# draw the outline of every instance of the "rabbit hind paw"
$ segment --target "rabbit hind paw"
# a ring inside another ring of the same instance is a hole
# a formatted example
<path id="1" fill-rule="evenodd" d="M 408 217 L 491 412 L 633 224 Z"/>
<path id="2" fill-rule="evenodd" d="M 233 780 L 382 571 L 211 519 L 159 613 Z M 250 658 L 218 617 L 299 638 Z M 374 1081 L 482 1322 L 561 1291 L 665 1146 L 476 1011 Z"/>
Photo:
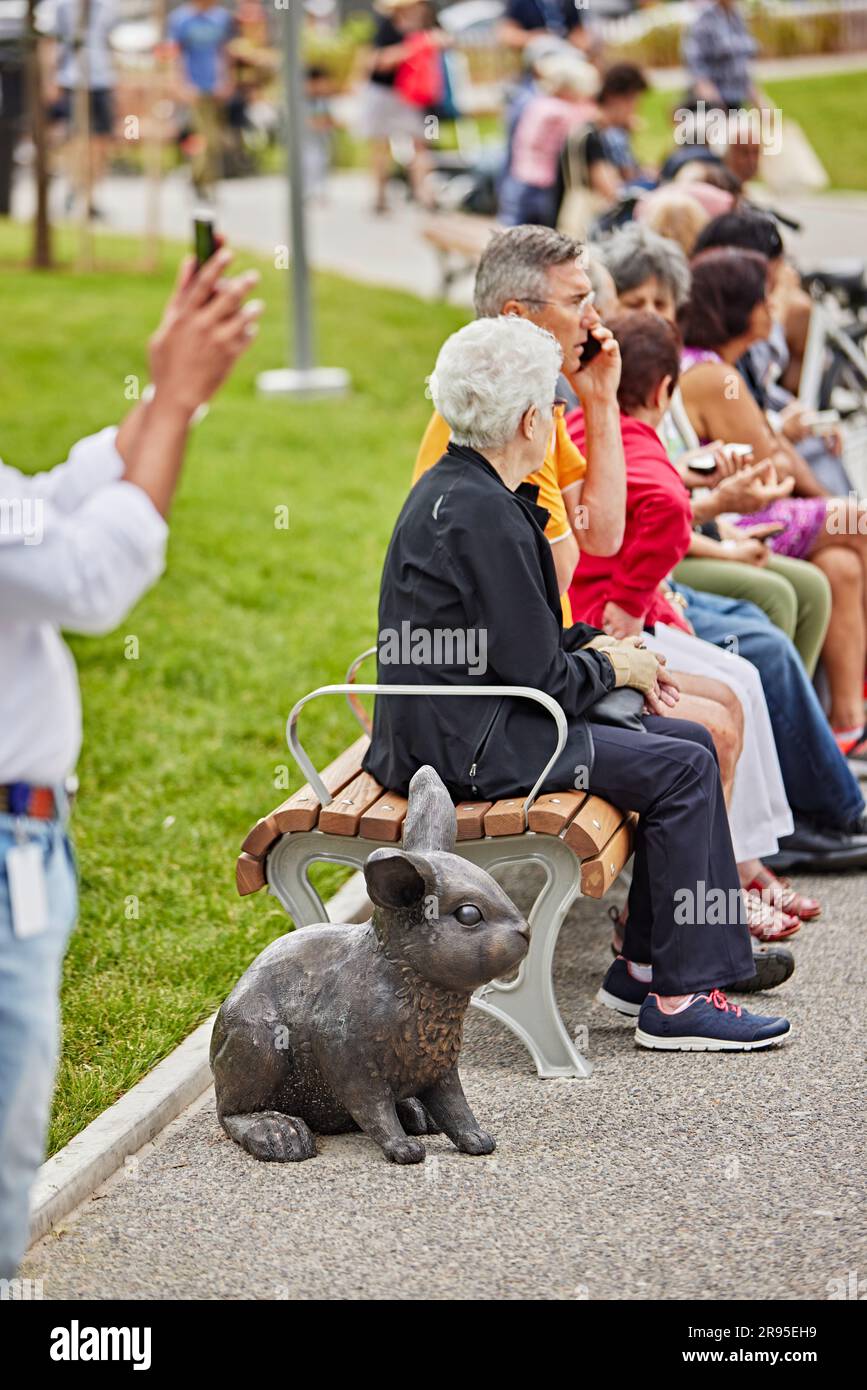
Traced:
<path id="1" fill-rule="evenodd" d="M 417 1098 L 411 1097 L 397 1102 L 396 1107 L 399 1120 L 406 1134 L 410 1136 L 415 1136 L 427 1134 L 437 1134 L 441 1131 L 423 1104 Z"/>
<path id="2" fill-rule="evenodd" d="M 304 1120 L 274 1111 L 265 1111 L 257 1113 L 221 1117 L 222 1125 L 231 1138 L 254 1157 L 262 1161 L 287 1162 L 301 1161 L 316 1156 L 317 1152 L 313 1135 Z"/>

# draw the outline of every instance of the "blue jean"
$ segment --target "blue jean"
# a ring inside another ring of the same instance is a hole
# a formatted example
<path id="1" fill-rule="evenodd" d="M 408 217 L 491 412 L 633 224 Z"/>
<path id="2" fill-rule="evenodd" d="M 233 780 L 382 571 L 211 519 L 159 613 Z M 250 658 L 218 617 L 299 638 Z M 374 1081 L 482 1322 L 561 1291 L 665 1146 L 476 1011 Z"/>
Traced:
<path id="1" fill-rule="evenodd" d="M 62 823 L 0 815 L 0 1278 L 12 1278 L 26 1248 L 29 1230 L 29 1195 L 42 1161 L 55 1073 L 59 1036 L 58 997 L 62 962 L 77 912 L 77 884 L 73 855 Z M 13 934 L 6 861 L 7 852 L 16 843 L 16 827 L 26 840 L 37 843 L 43 852 L 49 913 L 48 929 L 24 940 Z"/>
<path id="2" fill-rule="evenodd" d="M 750 602 L 694 590 L 679 583 L 672 586 L 687 599 L 686 615 L 698 636 L 749 660 L 759 671 L 768 707 L 787 797 L 793 812 L 818 821 L 827 827 L 847 830 L 864 809 L 864 799 L 858 783 L 839 750 L 809 677 L 791 640 L 758 607 Z"/>

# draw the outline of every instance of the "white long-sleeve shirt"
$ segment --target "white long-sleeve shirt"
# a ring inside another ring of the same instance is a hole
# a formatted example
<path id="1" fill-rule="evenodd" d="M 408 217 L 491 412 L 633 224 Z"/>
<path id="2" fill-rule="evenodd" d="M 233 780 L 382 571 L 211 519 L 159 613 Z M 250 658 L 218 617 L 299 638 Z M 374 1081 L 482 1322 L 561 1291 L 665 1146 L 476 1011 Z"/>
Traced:
<path id="1" fill-rule="evenodd" d="M 0 785 L 21 780 L 36 785 L 57 785 L 74 769 L 81 745 L 81 710 L 77 675 L 72 655 L 60 635 L 60 628 L 87 634 L 105 634 L 114 628 L 163 571 L 168 527 L 144 491 L 122 479 L 123 463 L 115 447 L 116 431 L 112 427 L 78 442 L 65 463 L 47 472 L 30 477 L 0 463 Z"/>

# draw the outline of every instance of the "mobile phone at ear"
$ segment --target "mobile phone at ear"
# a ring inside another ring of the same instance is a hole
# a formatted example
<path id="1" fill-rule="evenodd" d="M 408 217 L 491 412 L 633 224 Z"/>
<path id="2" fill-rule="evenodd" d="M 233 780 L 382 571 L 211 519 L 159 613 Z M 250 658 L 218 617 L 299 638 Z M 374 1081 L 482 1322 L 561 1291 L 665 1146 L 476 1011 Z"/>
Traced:
<path id="1" fill-rule="evenodd" d="M 207 208 L 199 208 L 194 212 L 193 229 L 193 243 L 197 269 L 201 269 L 204 264 L 217 251 L 218 245 L 215 228 L 215 214 Z"/>
<path id="2" fill-rule="evenodd" d="M 578 370 L 581 371 L 597 356 L 602 349 L 602 343 L 590 332 L 582 348 L 580 363 Z"/>

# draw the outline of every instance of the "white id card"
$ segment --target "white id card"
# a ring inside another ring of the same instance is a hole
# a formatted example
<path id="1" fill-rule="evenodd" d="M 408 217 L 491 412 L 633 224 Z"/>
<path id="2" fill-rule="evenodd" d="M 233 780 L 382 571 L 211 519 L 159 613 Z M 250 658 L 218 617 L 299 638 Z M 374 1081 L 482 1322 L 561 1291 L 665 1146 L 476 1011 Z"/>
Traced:
<path id="1" fill-rule="evenodd" d="M 49 915 L 44 865 L 43 849 L 40 843 L 15 843 L 6 853 L 6 867 L 10 896 L 13 930 L 16 936 L 21 939 L 33 937 L 48 929 Z"/>

